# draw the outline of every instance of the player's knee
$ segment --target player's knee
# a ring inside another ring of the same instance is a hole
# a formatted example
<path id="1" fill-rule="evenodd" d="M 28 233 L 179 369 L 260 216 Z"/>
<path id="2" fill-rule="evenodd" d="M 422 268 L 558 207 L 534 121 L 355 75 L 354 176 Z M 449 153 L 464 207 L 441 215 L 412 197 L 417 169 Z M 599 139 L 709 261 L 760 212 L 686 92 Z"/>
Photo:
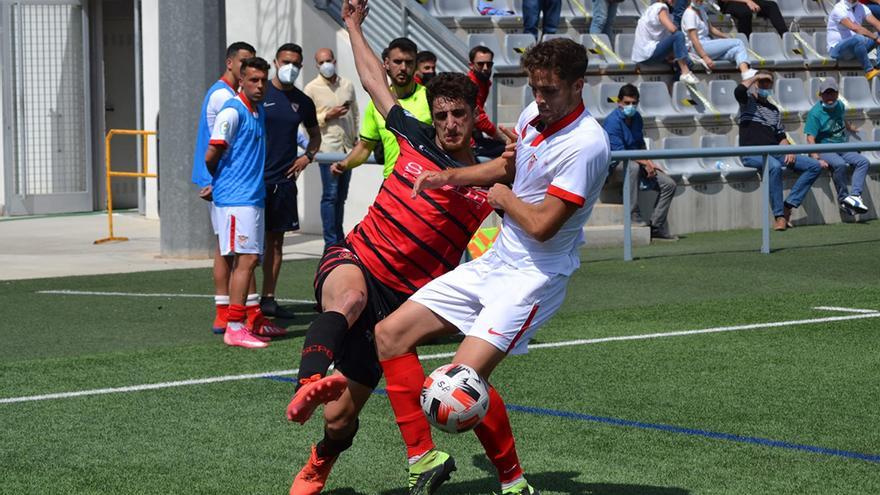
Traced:
<path id="1" fill-rule="evenodd" d="M 357 430 L 357 415 L 352 407 L 345 407 L 343 408 L 337 408 L 330 410 L 325 409 L 325 428 L 330 436 L 336 439 L 341 439 L 349 436 L 353 436 L 353 432 Z"/>
<path id="2" fill-rule="evenodd" d="M 387 319 L 378 323 L 375 327 L 374 332 L 376 344 L 380 358 L 388 358 L 396 356 L 400 353 L 398 347 L 401 341 L 400 337 L 394 327 L 388 324 Z"/>

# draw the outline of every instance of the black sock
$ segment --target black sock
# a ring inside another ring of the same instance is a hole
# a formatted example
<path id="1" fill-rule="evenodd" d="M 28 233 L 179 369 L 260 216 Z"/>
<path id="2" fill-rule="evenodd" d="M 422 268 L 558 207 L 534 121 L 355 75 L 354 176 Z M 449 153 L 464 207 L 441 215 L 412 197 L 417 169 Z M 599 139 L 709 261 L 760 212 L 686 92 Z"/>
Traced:
<path id="1" fill-rule="evenodd" d="M 359 419 L 355 420 L 354 428 L 349 435 L 342 439 L 334 439 L 329 436 L 326 427 L 324 431 L 324 437 L 316 446 L 316 452 L 318 456 L 327 458 L 328 457 L 335 457 L 344 451 L 351 447 L 354 438 L 359 428 Z"/>
<path id="2" fill-rule="evenodd" d="M 329 367 L 334 360 L 342 344 L 345 334 L 348 330 L 348 322 L 343 314 L 331 311 L 319 314 L 309 327 L 305 337 L 297 380 L 297 390 L 302 380 L 316 375 L 325 376 Z"/>

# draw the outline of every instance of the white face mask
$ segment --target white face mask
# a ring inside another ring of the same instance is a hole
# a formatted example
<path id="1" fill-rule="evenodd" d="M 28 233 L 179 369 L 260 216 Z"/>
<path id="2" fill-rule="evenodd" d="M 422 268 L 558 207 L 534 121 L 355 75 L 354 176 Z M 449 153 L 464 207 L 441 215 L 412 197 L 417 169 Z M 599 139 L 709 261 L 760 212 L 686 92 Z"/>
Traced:
<path id="1" fill-rule="evenodd" d="M 278 78 L 281 83 L 287 85 L 293 84 L 296 80 L 300 72 L 300 68 L 292 64 L 286 64 L 278 69 Z"/>
<path id="2" fill-rule="evenodd" d="M 334 63 L 330 62 L 323 62 L 319 67 L 319 71 L 321 75 L 325 78 L 329 79 L 333 78 L 336 74 L 336 67 Z"/>
<path id="3" fill-rule="evenodd" d="M 857 0 L 851 2 L 847 0 L 847 5 L 852 9 L 856 7 L 856 4 L 857 6 L 859 2 Z"/>

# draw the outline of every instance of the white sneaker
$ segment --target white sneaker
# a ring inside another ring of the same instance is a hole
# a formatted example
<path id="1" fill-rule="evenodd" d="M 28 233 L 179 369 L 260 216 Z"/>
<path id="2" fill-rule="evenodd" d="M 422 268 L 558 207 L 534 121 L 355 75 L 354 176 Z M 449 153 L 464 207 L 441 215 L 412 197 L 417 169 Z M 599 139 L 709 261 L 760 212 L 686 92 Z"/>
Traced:
<path id="1" fill-rule="evenodd" d="M 680 81 L 682 81 L 690 85 L 696 85 L 700 82 L 699 81 L 698 77 L 692 72 L 690 72 L 680 77 Z"/>
<path id="2" fill-rule="evenodd" d="M 751 79 L 752 78 L 756 76 L 758 71 L 754 69 L 749 69 L 741 73 L 742 79 L 743 80 Z"/>
<path id="3" fill-rule="evenodd" d="M 843 201 L 846 205 L 850 207 L 854 212 L 862 214 L 869 211 L 866 205 L 862 200 L 860 196 L 848 195 Z"/>

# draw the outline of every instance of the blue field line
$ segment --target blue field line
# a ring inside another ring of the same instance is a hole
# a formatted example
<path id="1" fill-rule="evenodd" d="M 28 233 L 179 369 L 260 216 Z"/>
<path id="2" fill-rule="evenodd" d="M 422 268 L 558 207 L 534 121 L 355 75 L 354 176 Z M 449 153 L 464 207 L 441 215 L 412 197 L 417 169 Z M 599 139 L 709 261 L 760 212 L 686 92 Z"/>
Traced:
<path id="1" fill-rule="evenodd" d="M 880 464 L 880 455 L 874 454 L 867 454 L 856 452 L 789 442 L 758 437 L 747 436 L 655 423 L 651 423 L 551 409 L 507 404 L 507 410 L 542 416 L 555 417 L 649 430 L 653 430 L 733 442 L 751 444 L 783 449 L 801 451 L 830 456 L 861 460 Z M 265 376 L 266 379 L 284 382 L 296 382 L 295 378 L 276 376 Z M 374 394 L 387 396 L 387 392 L 383 389 L 375 389 Z"/>

